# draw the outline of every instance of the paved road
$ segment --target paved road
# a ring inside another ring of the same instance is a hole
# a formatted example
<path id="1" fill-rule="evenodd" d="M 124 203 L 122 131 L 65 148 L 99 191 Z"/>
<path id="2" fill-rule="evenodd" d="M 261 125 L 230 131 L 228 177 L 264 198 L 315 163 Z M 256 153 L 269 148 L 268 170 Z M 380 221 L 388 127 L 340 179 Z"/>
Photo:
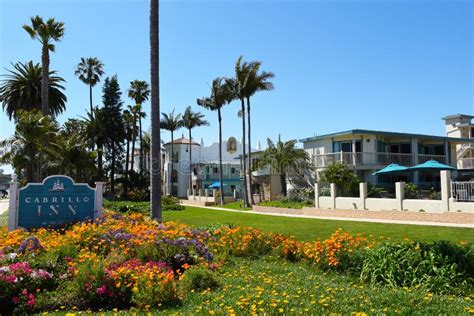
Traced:
<path id="1" fill-rule="evenodd" d="M 0 214 L 3 214 L 6 210 L 7 212 L 7 210 L 9 206 L 9 200 L 0 200 Z"/>

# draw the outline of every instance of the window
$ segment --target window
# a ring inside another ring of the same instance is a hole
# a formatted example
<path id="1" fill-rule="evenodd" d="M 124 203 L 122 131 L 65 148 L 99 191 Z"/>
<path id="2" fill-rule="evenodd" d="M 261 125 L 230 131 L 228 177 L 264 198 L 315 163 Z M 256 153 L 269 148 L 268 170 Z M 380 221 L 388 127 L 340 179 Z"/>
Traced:
<path id="1" fill-rule="evenodd" d="M 206 166 L 206 173 L 209 174 L 210 172 L 210 167 L 208 166 Z"/>
<path id="2" fill-rule="evenodd" d="M 216 167 L 214 167 L 213 170 L 214 173 L 218 173 L 218 168 Z"/>
<path id="3" fill-rule="evenodd" d="M 197 176 L 198 173 L 196 168 L 193 168 L 193 174 Z"/>
<path id="4" fill-rule="evenodd" d="M 235 167 L 232 167 L 231 169 L 231 173 L 234 174 L 236 170 L 235 171 Z"/>
<path id="5" fill-rule="evenodd" d="M 404 143 L 400 144 L 390 144 L 389 150 L 390 148 L 390 153 L 411 153 L 411 144 L 409 143 Z"/>

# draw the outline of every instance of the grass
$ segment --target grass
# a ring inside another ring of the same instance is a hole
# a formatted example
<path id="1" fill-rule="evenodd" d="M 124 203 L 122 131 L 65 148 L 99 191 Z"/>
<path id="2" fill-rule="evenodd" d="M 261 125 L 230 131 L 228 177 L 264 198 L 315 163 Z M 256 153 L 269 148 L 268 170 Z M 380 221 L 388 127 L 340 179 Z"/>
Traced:
<path id="1" fill-rule="evenodd" d="M 163 219 L 166 221 L 177 221 L 194 226 L 207 226 L 213 224 L 232 224 L 240 226 L 249 226 L 259 228 L 265 231 L 285 234 L 294 236 L 301 240 L 308 241 L 328 238 L 336 229 L 341 228 L 354 234 L 359 233 L 380 237 L 382 236 L 396 240 L 401 240 L 405 238 L 422 241 L 444 240 L 455 241 L 474 241 L 474 229 L 468 228 L 460 228 L 433 226 L 394 224 L 360 222 L 350 221 L 342 221 L 275 216 L 255 214 L 221 211 L 195 207 L 186 207 L 185 211 L 173 212 L 163 212 Z"/>
<path id="2" fill-rule="evenodd" d="M 309 203 L 294 201 L 283 199 L 281 200 L 267 201 L 263 201 L 258 204 L 258 205 L 263 206 L 278 207 L 282 208 L 301 209 L 305 207 L 311 206 L 310 207 L 314 206 L 313 204 Z"/>
<path id="3" fill-rule="evenodd" d="M 293 263 L 271 257 L 264 257 L 257 260 L 244 259 L 238 258 L 225 265 L 217 278 L 221 284 L 221 288 L 216 290 L 190 293 L 181 306 L 165 311 L 171 313 L 175 312 L 188 315 L 197 314 L 248 314 L 252 312 L 271 315 L 280 313 L 293 314 L 319 315 L 333 313 L 340 313 L 344 315 L 360 312 L 368 314 L 390 314 L 397 313 L 405 315 L 457 315 L 469 310 L 473 298 L 467 298 L 444 295 L 433 295 L 414 289 L 392 288 L 378 286 L 374 287 L 362 284 L 356 279 L 342 274 L 330 273 L 324 273 L 315 269 L 306 263 Z"/>

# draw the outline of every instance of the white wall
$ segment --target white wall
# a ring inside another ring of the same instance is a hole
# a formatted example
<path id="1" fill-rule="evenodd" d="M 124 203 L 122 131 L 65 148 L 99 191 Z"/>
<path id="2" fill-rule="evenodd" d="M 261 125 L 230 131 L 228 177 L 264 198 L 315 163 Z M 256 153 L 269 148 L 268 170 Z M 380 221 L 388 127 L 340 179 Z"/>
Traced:
<path id="1" fill-rule="evenodd" d="M 436 213 L 442 213 L 448 211 L 445 206 L 445 205 L 446 204 L 439 200 L 426 200 L 408 199 L 404 199 L 403 202 L 403 208 L 404 210 L 413 211 L 417 211 L 424 210 L 425 212 Z"/>
<path id="2" fill-rule="evenodd" d="M 379 198 L 367 198 L 365 202 L 366 204 L 366 209 L 371 210 L 397 210 L 398 208 L 398 203 L 397 199 Z"/>
<path id="3" fill-rule="evenodd" d="M 337 197 L 336 200 L 336 208 L 339 209 L 354 209 L 359 210 L 364 209 L 360 199 L 359 197 L 353 198 L 355 197 Z"/>

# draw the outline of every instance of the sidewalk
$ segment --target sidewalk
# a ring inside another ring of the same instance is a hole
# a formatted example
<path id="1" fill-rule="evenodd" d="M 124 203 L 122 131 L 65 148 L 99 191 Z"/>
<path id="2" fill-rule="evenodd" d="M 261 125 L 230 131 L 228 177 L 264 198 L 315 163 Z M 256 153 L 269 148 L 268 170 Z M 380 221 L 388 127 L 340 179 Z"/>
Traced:
<path id="1" fill-rule="evenodd" d="M 0 215 L 7 211 L 9 206 L 9 200 L 0 200 Z"/>
<path id="2" fill-rule="evenodd" d="M 204 208 L 214 210 L 234 212 L 240 213 L 276 216 L 299 218 L 319 219 L 326 220 L 348 221 L 365 222 L 381 223 L 410 225 L 431 226 L 459 227 L 462 228 L 474 228 L 474 224 L 454 223 L 427 221 L 399 220 L 369 218 L 342 217 L 330 216 L 318 216 L 295 214 L 276 213 L 270 212 L 247 211 L 235 210 L 226 208 L 218 207 L 210 207 L 212 206 L 203 207 L 199 206 L 199 208 Z M 182 205 L 187 206 L 195 207 L 197 206 L 183 203 Z"/>

